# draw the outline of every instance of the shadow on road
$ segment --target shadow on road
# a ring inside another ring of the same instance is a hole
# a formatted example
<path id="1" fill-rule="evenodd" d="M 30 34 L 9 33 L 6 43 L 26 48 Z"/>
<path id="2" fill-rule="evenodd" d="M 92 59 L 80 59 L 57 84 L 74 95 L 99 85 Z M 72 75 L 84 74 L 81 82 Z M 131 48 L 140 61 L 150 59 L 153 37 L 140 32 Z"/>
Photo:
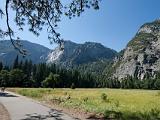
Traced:
<path id="1" fill-rule="evenodd" d="M 46 120 L 50 119 L 57 120 L 63 120 L 63 115 L 62 111 L 58 111 L 58 110 L 51 109 L 48 113 L 48 115 L 43 115 L 35 113 L 31 114 L 26 114 L 26 118 L 24 119 L 20 119 L 23 120 Z"/>
<path id="2" fill-rule="evenodd" d="M 0 92 L 0 97 L 17 97 L 19 96 L 14 95 L 4 92 Z"/>

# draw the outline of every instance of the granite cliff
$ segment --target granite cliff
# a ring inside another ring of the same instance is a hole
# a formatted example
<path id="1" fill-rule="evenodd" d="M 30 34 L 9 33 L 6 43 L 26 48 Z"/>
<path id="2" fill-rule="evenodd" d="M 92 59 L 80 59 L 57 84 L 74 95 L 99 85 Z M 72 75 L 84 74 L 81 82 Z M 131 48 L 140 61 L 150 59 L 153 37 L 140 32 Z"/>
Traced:
<path id="1" fill-rule="evenodd" d="M 121 54 L 114 59 L 114 63 L 112 67 L 115 70 L 113 74 L 115 74 L 113 76 L 119 79 L 126 78 L 124 77 L 130 76 L 135 77 L 139 79 L 143 79 L 147 77 L 151 77 L 153 78 L 155 77 L 157 72 L 160 71 L 160 20 L 156 20 L 156 21 L 142 25 L 133 39 L 128 43 L 126 47 Z"/>

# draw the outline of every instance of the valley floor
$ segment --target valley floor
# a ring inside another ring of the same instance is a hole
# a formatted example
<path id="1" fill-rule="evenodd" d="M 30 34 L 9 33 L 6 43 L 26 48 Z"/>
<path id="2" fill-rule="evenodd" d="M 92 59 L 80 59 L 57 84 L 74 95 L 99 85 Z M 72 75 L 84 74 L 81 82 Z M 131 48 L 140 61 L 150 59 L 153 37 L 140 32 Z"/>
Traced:
<path id="1" fill-rule="evenodd" d="M 6 92 L 1 94 L 0 95 L 0 104 L 2 104 L 5 108 L 5 112 L 3 108 L 2 110 L 4 111 L 0 111 L 0 120 L 9 120 L 9 118 L 6 114 L 8 110 L 9 115 L 11 119 L 12 120 L 75 120 L 75 119 L 68 115 L 63 113 L 64 112 L 60 111 L 47 107 L 42 104 L 31 99 L 29 99 L 20 95 L 12 93 L 13 92 Z M 2 117 L 1 115 L 2 113 Z"/>
<path id="2" fill-rule="evenodd" d="M 10 88 L 9 90 L 22 95 L 25 96 L 35 99 L 44 103 L 50 106 L 57 106 L 61 108 L 72 110 L 73 110 L 78 112 L 83 111 L 81 112 L 89 115 L 85 117 L 94 117 L 106 118 L 114 119 L 112 118 L 119 119 L 128 120 L 132 119 L 141 120 L 151 119 L 155 120 L 160 118 L 160 91 L 156 90 L 134 90 L 112 89 L 63 89 L 35 88 Z"/>

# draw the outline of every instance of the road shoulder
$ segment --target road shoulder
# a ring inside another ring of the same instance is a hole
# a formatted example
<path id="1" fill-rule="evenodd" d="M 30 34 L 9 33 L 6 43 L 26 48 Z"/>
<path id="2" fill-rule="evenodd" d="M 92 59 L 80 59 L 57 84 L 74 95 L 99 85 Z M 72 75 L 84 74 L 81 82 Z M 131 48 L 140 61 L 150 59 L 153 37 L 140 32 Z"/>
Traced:
<path id="1" fill-rule="evenodd" d="M 2 103 L 0 103 L 0 120 L 10 120 L 10 117 L 8 112 Z"/>

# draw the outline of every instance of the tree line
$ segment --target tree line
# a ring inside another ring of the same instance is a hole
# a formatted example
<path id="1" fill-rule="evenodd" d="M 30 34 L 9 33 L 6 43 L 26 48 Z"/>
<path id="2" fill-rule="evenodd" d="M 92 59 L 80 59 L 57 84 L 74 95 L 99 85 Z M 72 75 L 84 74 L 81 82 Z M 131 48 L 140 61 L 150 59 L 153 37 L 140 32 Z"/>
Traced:
<path id="1" fill-rule="evenodd" d="M 87 73 L 83 74 L 81 73 L 77 70 L 73 69 L 74 70 L 69 70 L 62 68 L 58 67 L 54 64 L 50 64 L 48 65 L 45 63 L 33 64 L 31 60 L 19 61 L 19 60 L 18 56 L 17 56 L 12 66 L 4 66 L 2 62 L 0 62 L 0 86 L 13 87 L 52 87 L 52 88 L 56 87 L 60 88 L 71 87 L 80 87 L 85 88 L 94 87 L 94 83 L 95 79 L 91 74 Z"/>
<path id="2" fill-rule="evenodd" d="M 130 76 L 127 77 L 122 80 L 119 80 L 115 78 L 113 79 L 110 78 L 105 75 L 98 74 L 88 72 L 79 68 L 75 69 L 67 69 L 61 68 L 57 66 L 54 64 L 47 64 L 45 63 L 33 64 L 31 60 L 19 61 L 19 60 L 18 56 L 17 56 L 12 66 L 4 66 L 2 62 L 0 62 L 0 86 L 3 87 L 40 87 L 61 88 L 110 88 L 114 88 L 135 89 L 160 89 L 160 73 L 157 73 L 155 79 L 153 79 L 146 77 L 146 79 L 142 80 L 137 79 Z"/>
<path id="3" fill-rule="evenodd" d="M 101 76 L 98 83 L 99 83 L 99 87 L 115 88 L 130 89 L 147 89 L 160 90 L 160 73 L 158 72 L 157 71 L 156 77 L 154 79 L 150 77 L 148 78 L 146 78 L 142 80 L 139 79 L 131 76 L 127 76 L 127 77 L 120 80 L 119 80 L 116 78 L 109 78 L 105 76 Z"/>

